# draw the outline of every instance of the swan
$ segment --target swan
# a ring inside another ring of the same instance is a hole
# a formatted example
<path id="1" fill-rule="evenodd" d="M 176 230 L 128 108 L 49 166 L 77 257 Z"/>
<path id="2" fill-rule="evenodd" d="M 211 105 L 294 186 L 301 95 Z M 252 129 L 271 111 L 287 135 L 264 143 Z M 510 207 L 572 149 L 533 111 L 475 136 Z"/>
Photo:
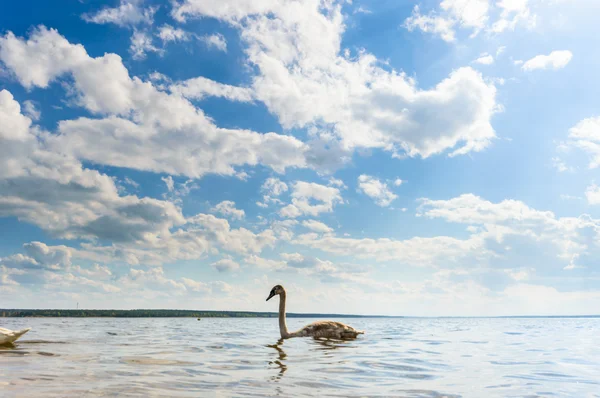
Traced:
<path id="1" fill-rule="evenodd" d="M 333 338 L 336 339 L 350 339 L 355 338 L 360 334 L 364 334 L 364 331 L 359 331 L 349 326 L 339 322 L 329 321 L 320 321 L 314 322 L 306 326 L 295 332 L 290 333 L 287 328 L 285 315 L 286 295 L 285 289 L 281 285 L 277 285 L 272 288 L 266 302 L 276 295 L 280 295 L 279 314 L 279 326 L 282 339 L 297 337 Z"/>
<path id="2" fill-rule="evenodd" d="M 0 345 L 9 344 L 13 343 L 15 341 L 30 330 L 32 328 L 28 328 L 16 331 L 11 330 L 3 328 L 0 328 Z"/>

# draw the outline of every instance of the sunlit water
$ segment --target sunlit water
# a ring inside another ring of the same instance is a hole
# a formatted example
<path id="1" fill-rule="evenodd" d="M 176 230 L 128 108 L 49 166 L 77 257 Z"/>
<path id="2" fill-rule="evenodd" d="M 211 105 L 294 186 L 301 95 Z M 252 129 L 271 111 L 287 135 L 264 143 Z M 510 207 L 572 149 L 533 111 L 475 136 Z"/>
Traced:
<path id="1" fill-rule="evenodd" d="M 154 318 L 138 319 L 101 318 L 0 318 L 0 327 L 15 329 L 31 326 L 32 330 L 22 338 L 14 348 L 0 348 L 0 396 L 50 397 L 55 396 L 169 396 L 219 397 L 240 396 L 320 396 L 459 397 L 600 397 L 600 319 L 339 319 L 367 333 L 356 340 L 345 342 L 326 342 L 305 338 L 291 339 L 278 344 L 277 319 Z M 313 320 L 289 318 L 288 323 L 292 330 Z"/>

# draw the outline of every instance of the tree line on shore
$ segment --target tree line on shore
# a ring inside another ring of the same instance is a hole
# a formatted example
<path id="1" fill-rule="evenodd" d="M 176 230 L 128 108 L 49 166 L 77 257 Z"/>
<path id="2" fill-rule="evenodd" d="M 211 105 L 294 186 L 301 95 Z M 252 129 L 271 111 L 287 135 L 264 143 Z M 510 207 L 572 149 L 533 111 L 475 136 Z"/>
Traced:
<path id="1" fill-rule="evenodd" d="M 277 317 L 278 313 L 270 312 L 227 311 L 209 311 L 187 310 L 157 309 L 112 310 L 76 309 L 0 309 L 0 316 L 3 317 L 184 317 L 207 318 L 270 318 Z M 285 315 L 289 318 L 310 318 L 333 317 L 362 317 L 358 315 L 322 314 L 303 314 L 289 313 Z"/>

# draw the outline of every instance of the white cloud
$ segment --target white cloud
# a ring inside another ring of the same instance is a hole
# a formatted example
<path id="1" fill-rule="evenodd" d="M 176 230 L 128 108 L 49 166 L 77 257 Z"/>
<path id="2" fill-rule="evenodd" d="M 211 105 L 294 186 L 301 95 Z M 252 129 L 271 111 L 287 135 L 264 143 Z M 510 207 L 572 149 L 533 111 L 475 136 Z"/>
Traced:
<path id="1" fill-rule="evenodd" d="M 385 207 L 389 206 L 397 197 L 394 193 L 390 191 L 387 184 L 371 176 L 365 175 L 363 174 L 358 177 L 358 186 L 361 191 L 371 198 L 375 200 L 375 202 L 378 206 Z"/>
<path id="2" fill-rule="evenodd" d="M 479 58 L 472 62 L 484 65 L 492 65 L 490 64 L 494 63 L 494 59 L 492 55 L 486 53 L 482 53 Z"/>
<path id="3" fill-rule="evenodd" d="M 505 200 L 499 203 L 494 203 L 483 200 L 479 197 L 471 194 L 463 194 L 462 196 L 447 200 L 438 200 L 422 199 L 418 214 L 432 218 L 442 218 L 451 222 L 459 223 L 496 224 L 502 222 L 509 222 L 513 221 L 524 222 L 543 223 L 554 218 L 553 212 L 542 212 L 531 208 L 521 201 L 511 200 Z"/>
<path id="4" fill-rule="evenodd" d="M 405 182 L 402 179 L 398 178 L 397 178 L 393 181 L 393 185 L 397 187 L 402 185 Z"/>
<path id="5" fill-rule="evenodd" d="M 219 272 L 223 273 L 224 272 L 233 272 L 239 270 L 240 268 L 239 264 L 231 259 L 229 259 L 225 258 L 218 261 L 210 265 L 213 267 Z"/>
<path id="6" fill-rule="evenodd" d="M 91 238 L 110 239 L 114 241 L 128 241 L 143 240 L 151 235 L 158 234 L 184 222 L 180 210 L 171 203 L 148 198 L 139 198 L 135 196 L 119 196 L 117 188 L 113 179 L 94 170 L 85 169 L 77 160 L 67 155 L 49 151 L 47 141 L 53 137 L 31 126 L 31 120 L 20 113 L 19 105 L 8 91 L 4 90 L 0 92 L 0 133 L 4 141 L 0 149 L 0 216 L 12 216 L 35 225 L 58 237 L 67 238 Z"/>
<path id="7" fill-rule="evenodd" d="M 149 34 L 143 31 L 139 31 L 135 30 L 131 37 L 131 42 L 129 50 L 132 55 L 133 59 L 138 60 L 144 59 L 149 52 L 155 52 L 161 55 L 165 52 L 158 47 L 154 46 L 152 38 Z"/>
<path id="8" fill-rule="evenodd" d="M 306 234 L 296 237 L 294 243 L 342 256 L 370 259 L 402 265 L 439 267 L 444 268 L 466 267 L 471 270 L 478 269 L 508 269 L 514 275 L 524 269 L 535 269 L 537 276 L 550 275 L 555 276 L 567 266 L 576 267 L 596 267 L 596 257 L 600 254 L 600 221 L 587 216 L 558 218 L 551 212 L 532 209 L 520 201 L 506 200 L 499 203 L 491 203 L 469 193 L 449 200 L 422 199 L 418 212 L 421 217 L 438 218 L 449 222 L 469 225 L 469 237 L 461 239 L 446 236 L 424 237 L 414 237 L 404 240 L 363 238 L 359 239 L 329 236 L 320 237 L 315 234 Z"/>
<path id="9" fill-rule="evenodd" d="M 0 264 L 8 268 L 25 269 L 43 269 L 56 271 L 69 269 L 71 265 L 71 261 L 72 253 L 71 249 L 65 246 L 48 246 L 41 242 L 32 242 L 23 244 L 24 254 L 19 253 L 8 257 L 0 258 Z"/>
<path id="10" fill-rule="evenodd" d="M 33 101 L 29 100 L 27 100 L 23 102 L 23 113 L 28 116 L 31 120 L 35 121 L 39 121 L 41 117 L 41 113 Z"/>
<path id="11" fill-rule="evenodd" d="M 493 23 L 490 30 L 494 33 L 500 33 L 506 30 L 514 30 L 517 24 L 521 24 L 528 28 L 532 28 L 535 27 L 537 20 L 537 16 L 531 13 L 529 7 L 528 0 L 501 0 L 496 3 L 496 7 L 501 11 L 500 16 L 497 21 Z"/>
<path id="12" fill-rule="evenodd" d="M 334 204 L 343 202 L 339 189 L 318 184 L 299 181 L 293 184 L 292 203 L 279 210 L 279 214 L 283 217 L 290 218 L 295 218 L 304 215 L 316 216 L 321 213 L 333 211 Z M 311 204 L 311 201 L 318 202 L 315 204 Z"/>
<path id="13" fill-rule="evenodd" d="M 110 23 L 122 26 L 130 26 L 144 23 L 147 24 L 152 24 L 154 15 L 157 10 L 155 7 L 142 8 L 143 0 L 121 0 L 119 7 L 109 8 L 105 8 L 93 14 L 85 14 L 81 16 L 87 22 L 99 24 L 106 24 Z"/>
<path id="14" fill-rule="evenodd" d="M 205 43 L 208 48 L 213 48 L 223 52 L 227 52 L 227 44 L 226 40 L 223 35 L 219 34 L 213 34 L 211 35 L 207 35 L 199 37 L 200 40 Z"/>
<path id="15" fill-rule="evenodd" d="M 263 202 L 257 202 L 258 207 L 266 208 L 272 203 L 280 204 L 284 202 L 277 198 L 277 197 L 288 191 L 288 185 L 277 178 L 271 177 L 266 179 L 261 187 L 261 191 L 264 193 L 263 198 Z"/>
<path id="16" fill-rule="evenodd" d="M 274 220 L 271 224 L 271 229 L 275 235 L 279 240 L 287 241 L 291 241 L 294 236 L 294 228 L 300 223 L 296 220 L 290 219 L 284 220 Z"/>
<path id="17" fill-rule="evenodd" d="M 198 77 L 183 81 L 170 86 L 169 89 L 171 92 L 180 94 L 187 98 L 200 100 L 206 97 L 222 97 L 232 101 L 249 102 L 253 101 L 253 92 L 249 88 L 233 86 L 224 84 L 202 77 Z"/>
<path id="18" fill-rule="evenodd" d="M 161 177 L 161 180 L 166 184 L 168 191 L 168 192 L 172 192 L 174 189 L 174 181 L 172 177 L 170 176 L 166 176 L 168 177 Z"/>
<path id="19" fill-rule="evenodd" d="M 161 177 L 161 180 L 165 183 L 167 188 L 167 192 L 162 195 L 164 199 L 166 199 L 178 205 L 181 205 L 183 197 L 187 196 L 192 190 L 200 188 L 192 179 L 186 181 L 182 183 L 176 183 L 171 175 L 166 177 Z"/>
<path id="20" fill-rule="evenodd" d="M 572 59 L 572 53 L 566 49 L 562 51 L 553 51 L 548 55 L 538 55 L 530 59 L 523 64 L 522 69 L 526 71 L 531 71 L 539 69 L 553 69 L 555 70 L 564 68 Z"/>
<path id="21" fill-rule="evenodd" d="M 552 159 L 552 163 L 553 167 L 557 169 L 559 172 L 572 171 L 573 171 L 573 168 L 568 166 L 567 165 L 563 160 L 558 157 L 553 157 Z"/>
<path id="22" fill-rule="evenodd" d="M 338 179 L 331 177 L 328 183 L 329 185 L 337 187 L 341 189 L 345 189 L 347 188 L 343 181 L 340 179 Z"/>
<path id="23" fill-rule="evenodd" d="M 34 31 L 28 41 L 16 37 L 10 32 L 0 40 L 0 58 L 11 70 L 22 84 L 29 88 L 33 86 L 47 87 L 48 83 L 63 74 L 70 73 L 74 79 L 73 95 L 76 102 L 96 114 L 109 114 L 105 119 L 94 119 L 83 117 L 73 120 L 61 121 L 58 128 L 61 134 L 50 139 L 55 148 L 94 163 L 125 167 L 197 178 L 207 173 L 234 175 L 236 166 L 263 164 L 281 173 L 288 167 L 306 167 L 306 145 L 293 137 L 271 133 L 261 134 L 251 131 L 218 128 L 205 114 L 179 95 L 171 95 L 157 90 L 151 83 L 130 77 L 119 56 L 110 53 L 98 58 L 90 58 L 82 46 L 71 44 L 54 30 L 48 30 L 42 27 Z"/>
<path id="24" fill-rule="evenodd" d="M 80 266 L 71 267 L 71 271 L 78 274 L 90 277 L 97 279 L 103 279 L 110 278 L 113 274 L 109 268 L 105 266 L 102 266 L 98 264 L 94 264 L 91 268 L 84 268 Z"/>
<path id="25" fill-rule="evenodd" d="M 497 109 L 495 88 L 492 83 L 486 83 L 481 75 L 471 68 L 458 68 L 447 78 L 428 90 L 420 90 L 414 81 L 401 72 L 381 68 L 377 59 L 367 52 L 361 52 L 354 58 L 344 55 L 340 48 L 344 24 L 339 4 L 306 1 L 280 2 L 268 1 L 257 4 L 223 1 L 212 4 L 184 1 L 172 11 L 176 18 L 185 19 L 192 17 L 214 17 L 229 23 L 241 30 L 241 37 L 247 47 L 246 52 L 249 62 L 259 70 L 252 82 L 256 99 L 263 102 L 285 128 L 316 127 L 314 137 L 316 143 L 323 141 L 336 150 L 322 155 L 315 149 L 314 156 L 322 162 L 329 158 L 339 160 L 339 155 L 357 148 L 380 148 L 398 154 L 427 157 L 451 150 L 453 155 L 482 150 L 489 145 L 496 135 L 489 121 Z M 476 11 L 465 11 L 466 24 L 477 25 Z"/>
<path id="26" fill-rule="evenodd" d="M 490 248 L 495 246 L 491 243 L 505 244 L 508 248 L 495 247 L 494 251 L 501 252 L 508 262 L 509 254 L 512 250 L 508 242 L 514 241 L 514 245 L 521 245 L 521 250 L 529 245 L 529 250 L 539 256 L 536 263 L 543 267 L 556 262 L 572 261 L 576 253 L 579 262 L 589 262 L 594 256 L 599 254 L 600 245 L 600 221 L 585 215 L 576 218 L 572 217 L 557 218 L 552 212 L 532 209 L 522 202 L 514 200 L 505 200 L 499 203 L 488 202 L 472 194 L 465 194 L 452 199 L 437 201 L 427 199 L 423 200 L 418 213 L 429 218 L 441 218 L 451 222 L 469 224 L 478 224 L 484 226 L 479 235 L 486 239 Z"/>
<path id="27" fill-rule="evenodd" d="M 32 123 L 32 120 L 21 113 L 21 108 L 18 102 L 14 100 L 14 98 L 10 92 L 6 90 L 0 90 L 0 137 L 4 140 L 23 142 L 32 140 L 32 137 L 29 132 L 29 129 Z"/>
<path id="28" fill-rule="evenodd" d="M 272 230 L 266 230 L 256 234 L 244 228 L 231 229 L 227 220 L 220 219 L 212 215 L 203 214 L 199 214 L 187 220 L 190 225 L 188 232 L 174 235 L 186 240 L 198 234 L 204 235 L 214 244 L 228 251 L 240 253 L 260 253 L 265 246 L 271 246 L 275 243 L 276 239 Z"/>
<path id="29" fill-rule="evenodd" d="M 582 120 L 569 130 L 569 141 L 564 145 L 568 148 L 578 148 L 589 154 L 590 157 L 589 168 L 597 168 L 600 164 L 600 117 L 590 117 Z"/>
<path id="30" fill-rule="evenodd" d="M 228 216 L 232 218 L 232 219 L 236 219 L 240 220 L 244 218 L 245 214 L 244 210 L 238 209 L 235 206 L 235 202 L 231 201 L 222 201 L 213 208 L 212 211 L 223 214 L 224 216 Z"/>
<path id="31" fill-rule="evenodd" d="M 302 223 L 303 226 L 315 232 L 320 233 L 329 233 L 333 232 L 333 229 L 325 224 L 321 222 L 314 220 L 304 220 Z"/>
<path id="32" fill-rule="evenodd" d="M 159 29 L 157 36 L 165 43 L 182 41 L 186 41 L 190 40 L 190 34 L 180 28 L 175 28 L 168 24 L 163 24 Z"/>
<path id="33" fill-rule="evenodd" d="M 243 260 L 248 264 L 256 266 L 261 269 L 276 270 L 282 269 L 286 267 L 286 261 L 267 259 L 254 255 L 250 255 Z"/>
<path id="34" fill-rule="evenodd" d="M 470 37 L 474 37 L 482 31 L 498 34 L 506 30 L 514 30 L 518 24 L 530 28 L 536 26 L 536 15 L 531 13 L 527 0 L 501 0 L 494 2 L 487 0 L 442 0 L 439 5 L 439 9 L 430 11 L 427 15 L 421 14 L 419 6 L 415 6 L 412 15 L 404 21 L 403 26 L 409 30 L 419 29 L 424 32 L 438 35 L 447 42 L 455 42 L 458 29 L 462 29 L 471 32 Z"/>
<path id="35" fill-rule="evenodd" d="M 267 0 L 259 2 L 251 0 L 222 1 L 211 4 L 203 2 L 199 2 L 194 0 L 185 0 L 174 5 L 171 13 L 174 18 L 180 22 L 184 22 L 190 17 L 206 16 L 218 19 L 225 19 L 229 21 L 238 20 L 250 15 L 255 14 L 267 13 L 286 4 L 278 0 Z"/>
<path id="36" fill-rule="evenodd" d="M 482 243 L 479 239 L 462 240 L 444 236 L 431 238 L 423 238 L 417 237 L 402 241 L 384 238 L 378 239 L 365 238 L 361 239 L 328 236 L 320 237 L 307 234 L 298 237 L 294 242 L 297 244 L 304 245 L 330 253 L 342 256 L 348 256 L 366 259 L 374 259 L 378 261 L 392 261 L 396 263 L 420 266 L 435 266 L 441 261 L 445 261 L 445 265 L 448 266 L 462 259 L 471 256 L 481 249 Z"/>
<path id="37" fill-rule="evenodd" d="M 298 253 L 281 253 L 281 257 L 285 260 L 287 266 L 294 268 L 309 268 L 314 266 L 316 259 L 310 258 L 306 258 Z"/>
<path id="38" fill-rule="evenodd" d="M 432 33 L 440 36 L 445 42 L 454 42 L 456 39 L 454 28 L 455 22 L 453 20 L 432 14 L 426 15 L 421 14 L 419 6 L 415 6 L 412 15 L 404 21 L 403 26 L 411 32 L 416 29 L 418 29 L 426 33 Z"/>
<path id="39" fill-rule="evenodd" d="M 587 200 L 590 205 L 600 205 L 600 187 L 595 184 L 592 184 L 586 189 L 585 194 Z"/>
<path id="40" fill-rule="evenodd" d="M 277 178 L 272 177 L 265 180 L 262 186 L 262 190 L 266 192 L 270 196 L 279 196 L 284 193 L 288 191 L 288 185 Z"/>

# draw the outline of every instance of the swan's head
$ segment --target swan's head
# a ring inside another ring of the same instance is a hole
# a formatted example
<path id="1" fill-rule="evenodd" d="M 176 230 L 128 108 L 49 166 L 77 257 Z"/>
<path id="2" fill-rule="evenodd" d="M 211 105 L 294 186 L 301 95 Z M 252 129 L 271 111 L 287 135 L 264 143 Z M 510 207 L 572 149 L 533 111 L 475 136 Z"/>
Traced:
<path id="1" fill-rule="evenodd" d="M 285 293 L 285 291 L 281 285 L 277 285 L 272 288 L 268 297 L 266 300 L 267 301 L 276 295 L 281 295 L 279 294 Z"/>

